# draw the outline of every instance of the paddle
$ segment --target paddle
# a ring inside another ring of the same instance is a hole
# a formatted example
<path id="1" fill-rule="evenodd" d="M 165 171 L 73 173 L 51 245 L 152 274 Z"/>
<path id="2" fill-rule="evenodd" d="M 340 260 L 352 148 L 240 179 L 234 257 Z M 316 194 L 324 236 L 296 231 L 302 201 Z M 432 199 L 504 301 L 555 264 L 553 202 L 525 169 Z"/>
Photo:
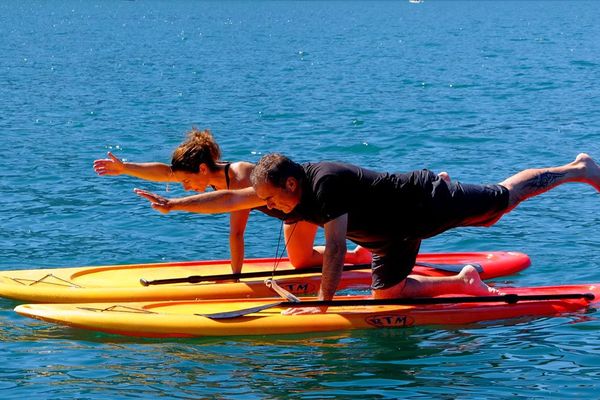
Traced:
<path id="1" fill-rule="evenodd" d="M 413 298 L 373 299 L 322 300 L 295 302 L 284 301 L 276 302 L 234 311 L 206 314 L 195 314 L 195 315 L 213 319 L 228 319 L 240 317 L 272 308 L 279 307 L 291 308 L 304 307 L 319 307 L 324 306 L 333 307 L 356 306 L 391 305 L 426 305 L 445 304 L 468 303 L 479 303 L 502 302 L 510 304 L 514 304 L 520 301 L 550 300 L 567 299 L 578 299 L 582 298 L 590 301 L 596 299 L 593 293 L 568 293 L 567 294 L 525 295 L 512 294 L 488 296 L 431 297 Z"/>
<path id="2" fill-rule="evenodd" d="M 315 267 L 290 270 L 260 271 L 232 274 L 209 275 L 205 276 L 199 275 L 194 275 L 186 277 L 176 278 L 169 278 L 152 280 L 140 279 L 140 283 L 144 286 L 183 283 L 196 283 L 212 281 L 229 280 L 235 280 L 253 278 L 262 278 L 276 276 L 298 275 L 312 273 L 318 273 L 322 272 L 322 267 Z M 483 272 L 482 266 L 478 264 L 438 264 L 417 262 L 415 265 L 451 272 L 459 273 L 465 265 L 471 265 L 475 267 L 479 273 Z M 343 267 L 345 271 L 350 271 L 366 269 L 372 266 L 369 264 L 356 264 Z"/>

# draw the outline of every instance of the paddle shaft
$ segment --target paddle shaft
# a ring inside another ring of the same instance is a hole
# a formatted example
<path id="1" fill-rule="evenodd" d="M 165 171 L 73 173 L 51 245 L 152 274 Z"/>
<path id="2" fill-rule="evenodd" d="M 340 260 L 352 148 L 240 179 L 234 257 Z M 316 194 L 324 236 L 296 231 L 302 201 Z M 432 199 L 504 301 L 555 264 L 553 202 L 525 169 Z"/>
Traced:
<path id="1" fill-rule="evenodd" d="M 194 275 L 186 277 L 176 278 L 169 278 L 152 280 L 140 279 L 140 283 L 144 286 L 185 283 L 193 283 L 210 282 L 226 280 L 234 280 L 254 278 L 262 278 L 276 276 L 280 276 L 299 275 L 313 273 L 321 273 L 323 268 L 319 267 L 313 267 L 289 270 L 262 271 L 250 272 L 245 272 L 234 274 L 229 274 L 209 275 L 205 276 L 199 275 Z M 484 270 L 480 265 L 475 263 L 467 264 L 439 264 L 420 262 L 416 262 L 414 266 L 419 266 L 451 272 L 458 273 L 466 265 L 473 265 L 480 273 Z M 344 266 L 344 271 L 352 271 L 370 268 L 372 264 L 356 264 L 352 265 Z"/>
<path id="2" fill-rule="evenodd" d="M 383 299 L 364 299 L 332 300 L 317 300 L 298 302 L 283 302 L 282 306 L 289 307 L 309 307 L 324 306 L 335 307 L 369 305 L 426 305 L 445 304 L 468 303 L 493 302 L 504 302 L 509 304 L 513 304 L 522 301 L 551 300 L 583 298 L 589 300 L 594 300 L 595 296 L 591 293 L 566 293 L 564 294 L 530 295 L 506 294 L 507 295 L 484 296 L 435 297 L 409 298 Z"/>
<path id="3" fill-rule="evenodd" d="M 364 306 L 387 305 L 427 305 L 446 304 L 469 303 L 486 303 L 499 302 L 513 304 L 522 301 L 538 301 L 572 299 L 584 299 L 591 301 L 595 299 L 594 293 L 566 293 L 564 294 L 555 294 L 525 295 L 511 294 L 491 296 L 475 296 L 441 297 L 405 298 L 385 299 L 358 299 L 336 300 L 319 300 L 296 302 L 291 302 L 285 301 L 270 303 L 245 309 L 211 314 L 194 314 L 212 319 L 227 319 L 240 317 L 268 309 L 278 307 L 287 308 L 310 307 L 324 307 Z"/>

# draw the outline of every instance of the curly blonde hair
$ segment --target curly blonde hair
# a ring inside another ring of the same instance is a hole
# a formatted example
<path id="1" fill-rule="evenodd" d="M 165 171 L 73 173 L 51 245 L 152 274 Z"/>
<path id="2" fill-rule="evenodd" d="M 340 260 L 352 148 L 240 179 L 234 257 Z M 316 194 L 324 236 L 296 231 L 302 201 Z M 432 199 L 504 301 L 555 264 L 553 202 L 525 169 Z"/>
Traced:
<path id="1" fill-rule="evenodd" d="M 175 149 L 172 155 L 171 168 L 174 171 L 184 171 L 194 173 L 199 172 L 200 164 L 205 163 L 210 170 L 216 169 L 216 163 L 221 159 L 221 151 L 212 134 L 209 129 L 200 130 L 194 127 L 187 133 L 187 139 Z"/>

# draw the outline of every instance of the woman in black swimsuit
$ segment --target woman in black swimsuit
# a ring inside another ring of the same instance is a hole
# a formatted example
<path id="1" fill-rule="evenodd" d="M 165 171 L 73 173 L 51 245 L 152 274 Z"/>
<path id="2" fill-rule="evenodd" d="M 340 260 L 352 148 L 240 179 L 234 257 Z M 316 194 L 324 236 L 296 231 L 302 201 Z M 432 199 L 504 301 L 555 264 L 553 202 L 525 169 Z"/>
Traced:
<path id="1" fill-rule="evenodd" d="M 228 189 L 237 190 L 251 187 L 250 176 L 255 164 L 241 161 L 232 163 L 221 161 L 221 151 L 210 131 L 193 128 L 187 135 L 187 139 L 173 151 L 171 165 L 156 162 L 144 163 L 123 162 L 109 152 L 107 159 L 94 160 L 94 168 L 98 175 L 130 175 L 141 179 L 159 182 L 180 182 L 186 191 L 204 192 L 208 186 L 216 190 Z M 299 222 L 295 224 L 285 224 L 286 245 L 290 261 L 297 269 L 321 264 L 323 247 L 312 248 L 318 226 L 305 222 Z M 244 257 L 244 233 L 251 209 L 230 212 L 230 248 L 232 273 L 241 273 Z M 346 263 L 370 263 L 370 253 L 359 247 L 347 253 Z M 283 218 L 283 215 L 273 215 L 278 212 L 262 206 L 256 209 L 270 215 Z"/>

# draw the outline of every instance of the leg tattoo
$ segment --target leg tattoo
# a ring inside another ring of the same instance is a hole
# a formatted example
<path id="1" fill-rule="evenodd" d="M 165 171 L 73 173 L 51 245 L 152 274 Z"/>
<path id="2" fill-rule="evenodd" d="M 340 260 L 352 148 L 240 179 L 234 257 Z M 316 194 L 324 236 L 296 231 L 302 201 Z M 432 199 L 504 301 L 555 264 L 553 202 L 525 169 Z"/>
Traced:
<path id="1" fill-rule="evenodd" d="M 545 189 L 555 185 L 559 181 L 565 177 L 566 173 L 558 173 L 550 172 L 546 171 L 524 182 L 524 188 L 529 189 L 537 190 L 541 189 Z"/>

